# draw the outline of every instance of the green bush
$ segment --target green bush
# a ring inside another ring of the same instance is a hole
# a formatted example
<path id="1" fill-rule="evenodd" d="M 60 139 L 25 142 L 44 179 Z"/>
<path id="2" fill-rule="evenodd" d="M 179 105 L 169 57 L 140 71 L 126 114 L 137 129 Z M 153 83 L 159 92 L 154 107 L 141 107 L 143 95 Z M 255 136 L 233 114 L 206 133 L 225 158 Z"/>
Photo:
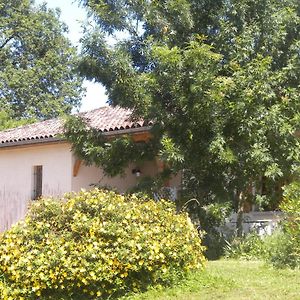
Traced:
<path id="1" fill-rule="evenodd" d="M 271 263 L 276 267 L 284 268 L 282 267 L 299 268 L 300 266 L 300 182 L 295 182 L 286 187 L 284 195 L 284 201 L 281 203 L 280 208 L 284 213 L 285 217 L 280 224 L 280 228 L 275 231 L 271 236 L 265 236 L 261 237 L 256 234 L 250 234 L 240 238 L 234 238 L 226 247 L 225 256 L 233 258 L 258 259 L 264 259 Z"/>
<path id="2" fill-rule="evenodd" d="M 173 204 L 166 202 L 142 201 L 133 196 L 126 197 L 110 192 L 106 192 L 96 189 L 92 191 L 69 195 L 61 200 L 46 199 L 33 203 L 25 220 L 4 233 L 0 238 L 0 285 L 1 299 L 103 299 L 109 297 L 114 297 L 132 291 L 136 292 L 155 284 L 170 284 L 174 278 L 185 275 L 189 270 L 202 268 L 205 261 L 200 239 L 187 214 L 176 214 Z"/>
<path id="3" fill-rule="evenodd" d="M 229 216 L 229 215 L 232 210 L 230 203 L 226 203 L 212 203 L 204 206 L 200 206 L 195 209 L 196 213 L 200 222 L 200 227 L 204 230 L 205 234 L 203 238 L 203 244 L 206 248 L 205 255 L 208 260 L 215 260 L 219 258 L 224 255 L 224 248 L 226 244 L 225 234 L 217 228 L 225 224 L 225 218 Z"/>
<path id="4" fill-rule="evenodd" d="M 281 267 L 285 267 L 285 266 L 293 268 L 300 267 L 300 182 L 295 182 L 285 187 L 284 197 L 284 201 L 281 203 L 280 208 L 285 214 L 285 219 L 281 222 L 282 227 L 283 235 L 278 241 L 276 246 L 270 257 L 270 259 L 275 266 Z"/>
<path id="5" fill-rule="evenodd" d="M 246 235 L 242 237 L 235 237 L 229 242 L 227 244 L 225 248 L 225 257 L 229 258 L 251 260 L 265 260 L 269 262 L 278 267 L 283 266 L 279 262 L 279 257 L 282 262 L 289 258 L 284 254 L 289 246 L 289 242 L 286 235 L 281 228 L 277 228 L 271 235 L 260 236 L 254 232 Z M 285 251 L 282 250 L 286 247 Z"/>
<path id="6" fill-rule="evenodd" d="M 298 255 L 296 254 L 295 250 L 295 245 L 293 241 L 288 234 L 282 231 L 278 231 L 273 234 L 271 239 L 267 245 L 269 250 L 269 254 L 266 260 L 274 266 L 278 268 L 284 268 L 288 267 L 291 268 L 295 268 L 300 266 L 299 253 L 299 248 L 298 251 Z"/>
<path id="7" fill-rule="evenodd" d="M 268 253 L 269 249 L 268 249 L 266 240 L 271 238 L 267 236 L 265 237 L 261 237 L 256 233 L 251 233 L 241 237 L 236 237 L 238 236 L 233 237 L 231 241 L 228 241 L 225 247 L 225 256 L 229 258 L 250 260 L 257 259 L 263 259 L 268 257 Z"/>

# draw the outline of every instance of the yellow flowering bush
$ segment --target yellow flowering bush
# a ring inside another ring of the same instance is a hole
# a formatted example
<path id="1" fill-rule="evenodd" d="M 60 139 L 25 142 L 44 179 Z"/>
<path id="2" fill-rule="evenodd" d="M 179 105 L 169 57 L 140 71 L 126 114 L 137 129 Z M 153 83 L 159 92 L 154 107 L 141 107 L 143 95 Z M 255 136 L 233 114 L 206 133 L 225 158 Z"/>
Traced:
<path id="1" fill-rule="evenodd" d="M 114 193 L 96 189 L 88 192 L 83 191 L 77 194 L 70 194 L 60 200 L 44 199 L 33 203 L 25 220 L 14 226 L 0 237 L 0 285 L 1 299 L 103 299 L 120 295 L 132 291 L 136 292 L 155 284 L 170 284 L 175 277 L 184 275 L 190 270 L 203 267 L 205 260 L 200 239 L 187 214 L 176 214 L 174 204 L 164 201 L 156 202 L 151 200 L 147 201 L 138 200 L 134 195 L 125 197 Z"/>

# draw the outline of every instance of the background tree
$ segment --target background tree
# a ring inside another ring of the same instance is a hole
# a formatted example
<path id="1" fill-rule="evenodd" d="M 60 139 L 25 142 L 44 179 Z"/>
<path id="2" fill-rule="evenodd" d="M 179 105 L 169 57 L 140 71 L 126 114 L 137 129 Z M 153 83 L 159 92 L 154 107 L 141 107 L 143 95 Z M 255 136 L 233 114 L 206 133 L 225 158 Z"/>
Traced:
<path id="1" fill-rule="evenodd" d="M 254 190 L 258 194 L 263 192 L 261 182 L 263 177 L 272 185 L 280 179 L 291 176 L 299 160 L 299 143 L 294 134 L 299 127 L 300 101 L 299 97 L 300 29 L 300 4 L 298 0 L 273 1 L 269 0 L 168 0 L 160 1 L 132 0 L 81 0 L 82 4 L 87 7 L 94 21 L 93 27 L 87 28 L 83 41 L 83 56 L 80 67 L 81 73 L 88 79 L 93 79 L 105 85 L 111 104 L 132 109 L 135 116 L 154 121 L 154 136 L 161 144 L 158 152 L 174 170 L 185 169 L 190 176 L 188 181 L 193 187 L 192 195 L 204 203 L 215 201 L 233 200 L 236 211 L 242 212 L 245 202 L 253 198 Z M 89 157 L 89 151 L 94 145 L 92 139 L 85 143 L 77 143 L 81 146 L 76 148 L 76 138 L 80 139 L 73 130 L 75 148 L 82 157 Z M 122 31 L 126 37 L 112 46 L 107 43 L 107 36 L 115 35 Z M 271 203 L 269 197 L 257 197 L 267 206 Z"/>
<path id="2" fill-rule="evenodd" d="M 70 42 L 65 36 L 67 28 L 59 19 L 59 11 L 48 9 L 45 4 L 40 6 L 35 6 L 32 0 L 5 0 L 0 2 L 0 101 L 1 109 L 6 111 L 8 115 L 14 119 L 45 119 L 55 117 L 62 113 L 69 113 L 73 107 L 78 107 L 80 103 L 81 85 L 81 80 L 76 73 L 77 54 L 75 48 L 71 46 Z"/>
<path id="3" fill-rule="evenodd" d="M 4 110 L 3 110 L 1 111 L 0 112 L 0 130 L 4 130 L 6 129 L 13 128 L 27 124 L 32 123 L 37 120 L 33 119 L 15 119 L 9 115 L 9 113 Z"/>

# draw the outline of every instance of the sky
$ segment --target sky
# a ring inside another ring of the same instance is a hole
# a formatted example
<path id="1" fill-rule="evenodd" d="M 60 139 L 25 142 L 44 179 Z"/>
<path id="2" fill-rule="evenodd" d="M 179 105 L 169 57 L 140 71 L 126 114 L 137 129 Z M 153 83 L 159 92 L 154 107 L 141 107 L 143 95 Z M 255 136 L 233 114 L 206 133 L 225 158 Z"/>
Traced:
<path id="1" fill-rule="evenodd" d="M 69 28 L 69 32 L 68 37 L 76 47 L 77 46 L 81 35 L 81 27 L 80 22 L 85 20 L 86 14 L 85 10 L 81 7 L 78 6 L 78 3 L 74 3 L 74 0 L 35 0 L 35 4 L 40 4 L 46 2 L 48 7 L 53 8 L 59 7 L 61 11 L 61 20 L 66 23 Z M 82 101 L 82 105 L 80 111 L 86 111 L 106 105 L 107 97 L 105 94 L 105 88 L 100 84 L 87 81 L 84 81 L 84 86 L 86 89 L 86 94 Z"/>

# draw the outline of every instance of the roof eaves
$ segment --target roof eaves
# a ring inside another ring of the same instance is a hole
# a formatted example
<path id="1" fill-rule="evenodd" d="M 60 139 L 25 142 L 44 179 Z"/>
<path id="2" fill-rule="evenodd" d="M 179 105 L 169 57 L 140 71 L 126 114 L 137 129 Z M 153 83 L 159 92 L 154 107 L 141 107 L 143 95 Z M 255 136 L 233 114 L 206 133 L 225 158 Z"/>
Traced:
<path id="1" fill-rule="evenodd" d="M 0 148 L 4 148 L 20 146 L 31 145 L 38 144 L 42 144 L 58 142 L 63 142 L 64 140 L 63 138 L 51 137 L 39 137 L 41 138 L 25 139 L 19 140 L 7 141 L 0 143 Z"/>
<path id="2" fill-rule="evenodd" d="M 112 131 L 108 131 L 104 132 L 103 130 L 102 134 L 105 136 L 114 136 L 126 134 L 132 134 L 137 133 L 151 131 L 149 130 L 153 127 L 149 126 L 140 126 L 142 127 L 128 128 L 120 129 Z"/>
<path id="3" fill-rule="evenodd" d="M 58 142 L 62 142 L 66 141 L 66 138 L 48 135 L 44 136 L 36 137 L 28 139 L 23 139 L 0 142 L 0 148 L 4 148 L 22 146 L 27 145 L 42 144 Z M 101 131 L 101 133 L 105 136 L 115 136 L 127 134 L 131 134 L 150 131 L 151 127 L 152 126 L 139 126 L 141 127 L 127 128 L 121 129 L 121 128 L 108 131 Z"/>

